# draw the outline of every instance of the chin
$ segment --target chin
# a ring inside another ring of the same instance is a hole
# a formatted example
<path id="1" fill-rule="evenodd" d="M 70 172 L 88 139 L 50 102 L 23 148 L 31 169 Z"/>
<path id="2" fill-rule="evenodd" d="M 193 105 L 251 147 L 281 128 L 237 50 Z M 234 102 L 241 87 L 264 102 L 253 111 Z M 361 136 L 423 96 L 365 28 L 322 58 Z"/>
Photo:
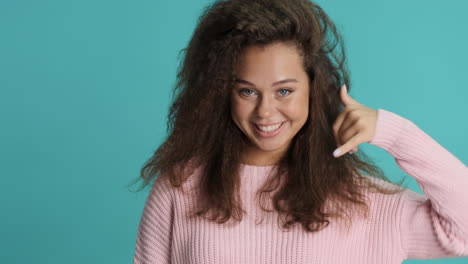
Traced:
<path id="1" fill-rule="evenodd" d="M 257 150 L 265 152 L 275 152 L 280 151 L 284 149 L 287 149 L 288 145 L 285 143 L 267 144 L 261 144 L 255 143 L 254 146 Z"/>

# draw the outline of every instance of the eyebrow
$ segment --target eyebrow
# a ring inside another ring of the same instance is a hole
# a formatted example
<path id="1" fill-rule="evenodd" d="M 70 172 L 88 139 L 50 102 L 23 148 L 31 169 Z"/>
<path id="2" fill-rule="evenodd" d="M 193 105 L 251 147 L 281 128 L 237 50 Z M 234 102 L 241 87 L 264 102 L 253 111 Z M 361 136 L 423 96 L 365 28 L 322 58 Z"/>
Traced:
<path id="1" fill-rule="evenodd" d="M 286 83 L 291 82 L 292 82 L 298 83 L 299 82 L 295 79 L 288 78 L 290 79 L 286 79 L 278 81 L 273 83 L 272 86 L 273 86 Z M 254 86 L 255 86 L 254 84 L 245 80 L 241 79 L 236 79 L 235 82 L 238 83 L 248 84 Z"/>

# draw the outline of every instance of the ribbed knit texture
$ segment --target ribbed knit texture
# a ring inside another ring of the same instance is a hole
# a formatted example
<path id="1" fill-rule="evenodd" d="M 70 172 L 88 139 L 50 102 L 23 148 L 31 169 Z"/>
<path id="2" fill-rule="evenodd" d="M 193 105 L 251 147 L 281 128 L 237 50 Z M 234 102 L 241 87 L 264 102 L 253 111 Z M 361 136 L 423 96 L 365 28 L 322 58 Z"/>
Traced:
<path id="1" fill-rule="evenodd" d="M 412 121 L 388 111 L 379 108 L 375 135 L 370 144 L 383 148 L 392 155 L 400 168 L 415 179 L 426 195 L 422 195 L 407 189 L 399 194 L 387 195 L 376 193 L 366 193 L 370 198 L 370 213 L 367 219 L 354 219 L 348 234 L 343 221 L 333 221 L 325 228 L 317 233 L 306 233 L 299 224 L 287 232 L 280 229 L 277 222 L 277 213 L 267 213 L 262 211 L 255 193 L 265 181 L 272 166 L 260 167 L 242 164 L 241 175 L 241 193 L 243 209 L 247 211 L 241 223 L 235 224 L 230 221 L 222 225 L 199 218 L 193 219 L 186 218 L 187 210 L 195 205 L 195 193 L 190 191 L 185 194 L 178 190 L 171 188 L 167 181 L 155 180 L 143 211 L 137 236 L 134 260 L 134 264 L 165 263 L 220 264 L 239 263 L 271 264 L 276 263 L 328 263 L 373 264 L 400 263 L 405 259 L 429 259 L 468 256 L 468 168 L 459 160 L 416 126 Z M 196 173 L 184 184 L 191 190 L 196 187 Z M 380 180 L 375 180 L 384 185 L 394 185 Z"/>

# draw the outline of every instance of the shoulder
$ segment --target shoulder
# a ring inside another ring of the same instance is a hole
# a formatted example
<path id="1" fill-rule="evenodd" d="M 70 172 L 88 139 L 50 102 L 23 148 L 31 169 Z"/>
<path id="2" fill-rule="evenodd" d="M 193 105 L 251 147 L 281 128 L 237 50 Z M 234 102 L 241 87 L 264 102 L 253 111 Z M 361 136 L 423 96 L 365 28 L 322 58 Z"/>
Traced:
<path id="1" fill-rule="evenodd" d="M 369 204 L 374 213 L 382 213 L 385 211 L 389 211 L 393 214 L 400 217 L 404 210 L 410 205 L 416 206 L 423 203 L 427 202 L 428 198 L 425 194 L 421 194 L 414 191 L 404 186 L 399 185 L 392 182 L 388 182 L 382 179 L 366 176 L 373 183 L 385 189 L 393 191 L 389 194 L 376 191 L 365 190 L 365 194 L 369 199 Z"/>
<path id="2" fill-rule="evenodd" d="M 188 191 L 197 191 L 197 187 L 198 188 L 203 167 L 201 166 L 195 166 L 193 162 L 187 162 L 187 163 L 175 165 L 171 174 L 169 171 L 161 173 L 154 181 L 152 188 L 152 193 L 158 192 L 171 197 L 177 196 Z"/>
<path id="3" fill-rule="evenodd" d="M 395 215 L 399 212 L 402 202 L 408 196 L 413 194 L 414 192 L 407 188 L 398 184 L 382 179 L 374 177 L 368 176 L 364 176 L 366 180 L 370 183 L 371 187 L 363 188 L 363 193 L 368 200 L 368 204 L 370 209 L 372 213 L 381 214 L 387 211 Z"/>

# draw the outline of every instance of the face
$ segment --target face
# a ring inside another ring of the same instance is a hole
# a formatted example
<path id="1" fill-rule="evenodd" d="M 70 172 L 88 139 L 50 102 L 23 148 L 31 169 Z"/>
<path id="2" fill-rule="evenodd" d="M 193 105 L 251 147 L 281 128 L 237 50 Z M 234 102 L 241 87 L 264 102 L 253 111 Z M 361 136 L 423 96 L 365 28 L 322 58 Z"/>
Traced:
<path id="1" fill-rule="evenodd" d="M 302 58 L 295 47 L 282 43 L 276 43 L 264 47 L 252 46 L 245 49 L 236 68 L 237 80 L 231 94 L 231 109 L 232 119 L 249 140 L 249 145 L 242 155 L 243 163 L 253 165 L 262 166 L 273 165 L 287 150 L 293 138 L 306 122 L 309 110 L 309 78 L 304 69 Z"/>

